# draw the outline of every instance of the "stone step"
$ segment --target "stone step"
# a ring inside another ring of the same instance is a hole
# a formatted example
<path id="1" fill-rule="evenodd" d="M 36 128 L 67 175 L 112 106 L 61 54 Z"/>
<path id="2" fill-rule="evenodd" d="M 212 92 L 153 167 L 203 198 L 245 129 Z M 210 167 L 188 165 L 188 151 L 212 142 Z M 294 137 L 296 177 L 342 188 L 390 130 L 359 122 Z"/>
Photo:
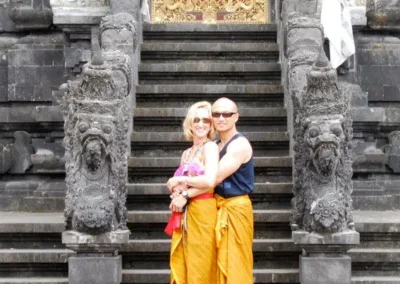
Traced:
<path id="1" fill-rule="evenodd" d="M 157 41 L 147 41 L 142 44 L 141 49 L 141 63 L 154 62 L 194 60 L 198 61 L 211 60 L 214 62 L 224 62 L 228 61 L 241 62 L 245 61 L 254 62 L 277 62 L 279 59 L 279 46 L 275 43 L 240 42 L 235 43 L 223 42 L 179 42 Z"/>
<path id="2" fill-rule="evenodd" d="M 182 123 L 187 112 L 187 108 L 136 108 L 133 110 L 134 118 L 134 131 L 141 132 L 165 132 L 167 131 L 178 132 L 182 131 Z M 244 108 L 239 110 L 240 118 L 237 125 L 240 132 L 277 132 L 286 131 L 287 120 L 285 108 Z"/>
<path id="3" fill-rule="evenodd" d="M 160 84 L 182 83 L 210 84 L 211 81 L 215 84 L 220 84 L 223 82 L 252 84 L 252 83 L 263 84 L 275 84 L 279 83 L 281 74 L 280 63 L 274 63 L 228 62 L 214 62 L 213 60 L 191 61 L 184 61 L 184 62 L 150 63 L 142 62 L 139 67 L 139 76 L 140 84 Z"/>
<path id="4" fill-rule="evenodd" d="M 237 73 L 244 72 L 248 73 L 253 72 L 263 73 L 270 72 L 276 72 L 281 70 L 279 63 L 272 63 L 232 62 L 224 63 L 226 62 L 203 61 L 199 62 L 195 61 L 190 61 L 186 60 L 185 62 L 181 62 L 151 63 L 143 62 L 139 67 L 139 72 L 143 74 L 146 73 L 177 73 L 182 74 L 187 73 L 212 73 L 216 74 L 223 73 Z M 201 74 L 197 75 L 202 76 Z"/>
<path id="5" fill-rule="evenodd" d="M 3 284 L 54 284 L 68 284 L 68 278 L 64 277 L 65 278 L 56 278 L 50 277 L 52 278 L 40 277 L 32 277 L 20 278 L 16 278 L 12 277 L 14 278 L 0 278 L 0 283 Z"/>
<path id="6" fill-rule="evenodd" d="M 400 276 L 353 276 L 352 279 L 352 284 L 399 284 L 400 282 Z"/>
<path id="7" fill-rule="evenodd" d="M 228 84 L 222 85 L 211 85 L 207 84 L 197 85 L 139 85 L 137 89 L 136 99 L 138 108 L 155 107 L 169 107 L 186 108 L 196 102 L 204 100 L 212 102 L 221 96 L 228 97 L 233 100 L 238 104 L 239 109 L 244 108 L 283 107 L 283 90 L 281 85 L 232 85 Z"/>
<path id="8" fill-rule="evenodd" d="M 133 224 L 133 226 L 136 224 L 146 223 L 144 224 L 159 223 L 165 224 L 168 222 L 170 215 L 170 210 L 156 211 L 137 211 L 131 210 L 133 211 L 128 211 L 128 222 Z M 289 218 L 291 214 L 291 209 L 285 210 L 254 210 L 254 223 L 289 223 Z"/>
<path id="9" fill-rule="evenodd" d="M 281 77 L 281 71 L 275 71 L 271 70 L 269 71 L 261 72 L 257 71 L 251 72 L 233 72 L 229 71 L 223 72 L 180 72 L 141 72 L 139 75 L 139 84 L 143 85 L 172 84 L 192 85 L 193 84 L 214 84 L 219 85 L 223 84 L 240 85 L 248 84 L 249 85 L 275 85 L 280 83 Z"/>
<path id="10" fill-rule="evenodd" d="M 128 162 L 128 167 L 134 170 L 139 170 L 145 168 L 146 170 L 151 169 L 159 170 L 166 169 L 175 169 L 179 166 L 181 158 L 179 157 L 156 158 L 136 157 L 131 157 Z M 254 157 L 254 164 L 255 168 L 277 168 L 275 167 L 292 168 L 292 157 Z"/>
<path id="11" fill-rule="evenodd" d="M 243 52 L 243 51 L 251 53 L 252 52 L 279 52 L 279 45 L 276 43 L 250 42 L 211 42 L 213 43 L 205 42 L 200 42 L 192 43 L 194 42 L 156 41 L 145 41 L 141 46 L 141 52 L 162 52 L 166 51 L 187 52 L 211 52 L 209 53 L 218 52 Z"/>
<path id="12" fill-rule="evenodd" d="M 64 231 L 64 222 L 63 213 L 41 213 L 19 212 L 0 212 L 0 233 L 59 233 Z M 368 233 L 372 232 L 394 234 L 400 231 L 400 211 L 353 211 L 356 230 L 363 233 Z M 168 211 L 158 211 L 154 212 L 140 211 L 130 211 L 130 215 L 133 220 L 138 223 L 143 222 L 143 217 L 138 213 L 143 212 L 143 215 L 153 214 L 152 221 L 162 220 L 166 220 Z M 279 215 L 267 217 L 273 222 L 288 222 L 288 217 L 290 214 L 290 210 L 281 210 L 277 211 L 259 210 L 256 213 L 260 219 L 262 215 L 278 213 Z"/>
<path id="13" fill-rule="evenodd" d="M 128 162 L 129 180 L 130 183 L 145 183 L 149 182 L 154 183 L 165 183 L 173 174 L 180 163 L 180 157 L 151 158 L 139 157 L 131 157 Z M 255 157 L 254 161 L 255 163 L 255 172 L 256 182 L 260 183 L 265 182 L 287 182 L 291 181 L 292 172 L 291 165 L 292 167 L 291 157 Z"/>
<path id="14" fill-rule="evenodd" d="M 133 269 L 131 270 L 123 270 L 122 283 L 131 283 L 156 284 L 161 283 L 165 284 L 169 283 L 170 277 L 170 270 L 166 269 L 161 270 L 159 269 Z M 254 269 L 254 283 L 298 283 L 298 269 Z"/>
<path id="15" fill-rule="evenodd" d="M 122 254 L 127 253 L 152 252 L 159 253 L 165 253 L 170 251 L 171 239 L 159 239 L 157 240 L 130 240 L 129 244 L 122 247 L 120 251 Z M 253 252 L 277 252 L 286 251 L 299 252 L 300 248 L 293 243 L 291 239 L 255 239 L 253 243 Z"/>
<path id="16" fill-rule="evenodd" d="M 156 24 L 158 25 L 145 24 L 143 34 L 144 42 L 151 40 L 161 40 L 176 41 L 180 42 L 185 41 L 214 41 L 221 42 L 222 40 L 230 42 L 245 41 L 250 41 L 254 42 L 261 41 L 265 42 L 266 41 L 275 42 L 277 34 L 277 26 L 274 24 L 261 24 L 257 25 L 239 24 L 234 25 L 224 24 L 211 25 L 193 24 L 187 24 L 183 25 L 179 24 Z"/>
<path id="17" fill-rule="evenodd" d="M 131 156 L 138 157 L 167 157 L 180 156 L 183 150 L 189 148 L 192 142 L 186 141 L 182 132 L 132 132 L 131 137 Z M 249 133 L 242 133 L 248 138 L 252 145 L 254 153 L 254 156 L 288 156 L 289 143 L 288 132 L 247 132 Z"/>
<path id="18" fill-rule="evenodd" d="M 149 184 L 144 183 L 140 184 L 128 184 L 127 187 L 128 192 L 127 205 L 128 209 L 137 210 L 147 210 L 145 211 L 164 209 L 168 208 L 170 201 L 169 192 L 165 185 L 166 184 Z M 290 202 L 293 196 L 292 191 L 292 183 L 256 183 L 255 186 L 254 192 L 250 197 L 252 200 L 254 209 L 290 209 Z"/>
<path id="19" fill-rule="evenodd" d="M 356 248 L 349 250 L 349 254 L 351 257 L 353 262 L 361 263 L 366 262 L 382 262 L 386 263 L 393 262 L 400 262 L 400 249 L 391 247 L 386 248 Z"/>
<path id="20" fill-rule="evenodd" d="M 124 283 L 139 283 L 148 284 L 169 283 L 169 270 L 140 270 L 136 269 L 134 270 L 123 270 L 123 275 Z M 255 283 L 298 283 L 298 269 L 254 269 Z M 33 277 L 28 278 L 0 278 L 0 284 L 37 284 L 41 283 L 52 284 L 68 284 L 68 278 L 55 278 Z M 400 277 L 392 276 L 352 276 L 352 284 L 400 284 Z"/>
<path id="21" fill-rule="evenodd" d="M 69 257 L 75 254 L 72 250 L 62 248 L 58 249 L 16 249 L 0 249 L 0 263 L 66 263 Z M 385 248 L 354 248 L 349 251 L 352 261 L 357 263 L 364 262 L 400 262 L 400 249 L 391 247 Z M 171 239 L 155 239 L 149 240 L 131 239 L 129 244 L 125 245 L 119 250 L 123 255 L 126 253 L 139 253 L 143 252 L 150 253 L 168 253 L 170 249 Z M 253 244 L 253 249 L 254 253 L 273 252 L 300 252 L 300 247 L 294 244 L 290 238 L 284 239 L 254 239 Z M 386 244 L 389 246 L 392 244 Z"/>
<path id="22" fill-rule="evenodd" d="M 137 184 L 128 184 L 127 187 L 128 192 L 128 196 L 132 196 L 132 198 L 137 198 L 137 197 L 146 195 L 148 196 L 157 195 L 161 195 L 165 194 L 169 191 L 164 184 L 158 183 L 150 184 L 152 183 L 145 183 L 141 184 L 139 183 Z M 275 194 L 280 195 L 292 195 L 292 191 L 293 183 L 255 183 L 254 194 L 267 195 L 271 195 Z"/>
<path id="23" fill-rule="evenodd" d="M 69 257 L 75 255 L 74 251 L 67 249 L 0 249 L 0 264 L 9 263 L 67 263 Z"/>

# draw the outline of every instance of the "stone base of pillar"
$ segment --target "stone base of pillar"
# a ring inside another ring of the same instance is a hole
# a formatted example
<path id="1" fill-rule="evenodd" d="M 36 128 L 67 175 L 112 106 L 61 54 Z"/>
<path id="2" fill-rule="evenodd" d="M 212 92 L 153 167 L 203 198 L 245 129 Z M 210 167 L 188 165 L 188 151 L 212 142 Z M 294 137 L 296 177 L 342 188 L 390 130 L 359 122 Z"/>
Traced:
<path id="1" fill-rule="evenodd" d="M 120 284 L 122 276 L 122 256 L 104 256 L 100 255 L 86 256 L 81 256 L 69 257 L 69 284 L 83 284 L 81 283 L 90 284 Z"/>
<path id="2" fill-rule="evenodd" d="M 122 257 L 118 255 L 118 249 L 124 244 L 129 243 L 129 230 L 118 230 L 98 235 L 91 235 L 74 231 L 66 231 L 62 233 L 62 242 L 69 248 L 77 252 L 76 256 L 70 257 L 68 261 L 69 267 L 69 284 L 120 284 L 122 277 Z"/>
<path id="3" fill-rule="evenodd" d="M 300 267 L 299 271 L 301 284 L 351 284 L 351 258 L 345 254 L 350 249 L 358 245 L 360 241 L 359 233 L 352 230 L 348 230 L 343 232 L 333 233 L 328 233 L 320 234 L 315 232 L 311 233 L 299 230 L 292 232 L 292 240 L 302 248 L 303 253 L 300 257 Z"/>
<path id="4" fill-rule="evenodd" d="M 337 257 L 327 255 L 323 256 L 300 256 L 300 283 L 305 284 L 351 284 L 351 258 L 348 256 L 341 256 Z"/>

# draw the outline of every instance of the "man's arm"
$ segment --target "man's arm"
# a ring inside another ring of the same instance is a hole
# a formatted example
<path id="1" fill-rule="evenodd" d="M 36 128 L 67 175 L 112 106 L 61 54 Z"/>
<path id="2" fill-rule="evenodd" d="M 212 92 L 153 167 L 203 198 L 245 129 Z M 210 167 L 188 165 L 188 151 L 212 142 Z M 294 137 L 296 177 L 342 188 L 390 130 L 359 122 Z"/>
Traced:
<path id="1" fill-rule="evenodd" d="M 216 182 L 215 184 L 218 184 L 238 170 L 240 166 L 250 160 L 252 153 L 252 149 L 249 141 L 245 138 L 240 137 L 235 140 L 228 146 L 227 151 L 223 158 L 220 160 Z M 209 188 L 209 185 L 204 183 L 202 180 L 197 177 L 191 177 L 186 180 L 187 186 L 199 189 Z"/>

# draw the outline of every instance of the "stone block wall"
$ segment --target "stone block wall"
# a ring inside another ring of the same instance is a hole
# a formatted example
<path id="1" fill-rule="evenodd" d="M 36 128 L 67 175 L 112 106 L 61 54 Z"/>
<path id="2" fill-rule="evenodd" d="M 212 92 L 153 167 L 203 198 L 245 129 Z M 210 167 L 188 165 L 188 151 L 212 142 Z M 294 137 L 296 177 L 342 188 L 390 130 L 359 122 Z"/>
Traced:
<path id="1" fill-rule="evenodd" d="M 47 35 L 32 35 L 23 38 L 8 51 L 8 101 L 13 102 L 53 102 L 52 92 L 58 90 L 59 86 L 66 81 L 71 71 L 65 66 L 64 47 L 66 40 L 63 34 L 59 33 L 52 33 Z"/>
<path id="2" fill-rule="evenodd" d="M 368 92 L 368 100 L 370 106 L 388 106 L 399 105 L 400 99 L 400 82 L 399 78 L 400 70 L 400 39 L 395 35 L 385 35 L 370 33 L 360 33 L 357 39 L 357 57 L 358 79 L 363 91 Z"/>

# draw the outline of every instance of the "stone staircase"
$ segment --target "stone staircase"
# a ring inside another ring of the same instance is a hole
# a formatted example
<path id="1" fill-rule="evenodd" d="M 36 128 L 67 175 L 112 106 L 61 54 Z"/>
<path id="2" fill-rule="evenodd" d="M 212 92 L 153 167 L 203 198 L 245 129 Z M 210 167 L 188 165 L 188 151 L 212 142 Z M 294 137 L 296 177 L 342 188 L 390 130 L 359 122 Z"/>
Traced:
<path id="1" fill-rule="evenodd" d="M 240 114 L 239 130 L 246 134 L 253 146 L 255 154 L 256 187 L 252 198 L 255 210 L 254 273 L 255 283 L 298 283 L 298 258 L 301 250 L 292 243 L 289 225 L 292 171 L 283 94 L 280 84 L 280 67 L 278 63 L 278 47 L 276 43 L 276 29 L 274 25 L 231 26 L 181 25 L 153 25 L 145 28 L 140 71 L 140 84 L 137 90 L 136 107 L 133 111 L 134 126 L 131 138 L 131 157 L 129 161 L 128 208 L 129 227 L 132 233 L 130 243 L 120 250 L 123 257 L 123 283 L 169 283 L 169 253 L 170 239 L 162 232 L 169 217 L 168 206 L 169 200 L 165 183 L 179 163 L 180 153 L 190 144 L 184 141 L 181 129 L 182 120 L 189 105 L 200 100 L 214 101 L 217 97 L 226 96 L 238 102 Z M 74 253 L 64 248 L 60 241 L 63 228 L 63 217 L 61 212 L 38 213 L 30 212 L 2 212 L 0 216 L 0 283 L 50 283 L 55 284 L 68 283 L 68 257 Z M 362 245 L 350 252 L 353 262 L 353 284 L 400 283 L 400 213 L 369 211 L 358 202 L 359 206 L 355 214 L 356 228 L 361 234 Z"/>

